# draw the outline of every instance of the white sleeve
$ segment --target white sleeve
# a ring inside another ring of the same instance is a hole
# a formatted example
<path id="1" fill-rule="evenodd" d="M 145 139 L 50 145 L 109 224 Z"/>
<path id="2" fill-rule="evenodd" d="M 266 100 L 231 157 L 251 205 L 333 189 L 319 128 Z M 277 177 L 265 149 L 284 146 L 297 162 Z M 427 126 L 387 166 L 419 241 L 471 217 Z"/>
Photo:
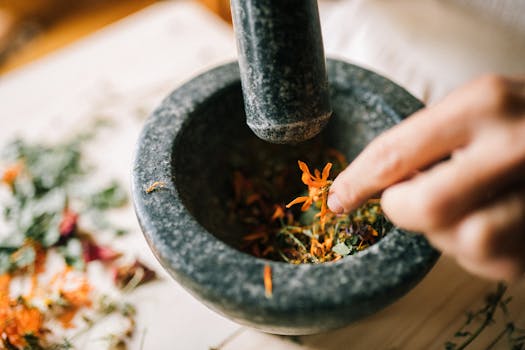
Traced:
<path id="1" fill-rule="evenodd" d="M 480 14 L 491 17 L 510 27 L 511 27 L 525 34 L 525 1 L 521 0 L 482 0 L 484 1 L 476 0 L 444 0 L 448 2 L 456 3 Z"/>
<path id="2" fill-rule="evenodd" d="M 484 73 L 490 72 L 508 75 L 525 74 L 525 31 L 518 30 L 516 25 L 509 24 L 519 22 L 522 29 L 525 19 L 525 0 L 458 0 L 427 0 L 423 1 L 405 0 L 370 0 L 324 1 L 320 0 L 320 10 L 326 56 L 339 57 L 371 69 L 386 76 L 406 88 L 415 95 L 426 102 L 433 102 L 442 98 L 454 88 Z M 502 24 L 500 17 L 508 21 Z M 495 13 L 491 16 L 487 15 L 490 11 Z"/>

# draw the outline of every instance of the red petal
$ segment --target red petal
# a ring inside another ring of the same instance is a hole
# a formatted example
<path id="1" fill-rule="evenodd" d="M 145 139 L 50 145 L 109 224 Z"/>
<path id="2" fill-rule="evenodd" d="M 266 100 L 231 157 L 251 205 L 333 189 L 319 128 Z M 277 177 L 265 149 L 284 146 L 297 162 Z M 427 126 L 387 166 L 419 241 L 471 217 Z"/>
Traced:
<path id="1" fill-rule="evenodd" d="M 94 242 L 89 240 L 83 241 L 83 254 L 85 262 L 89 262 L 97 260 L 104 262 L 112 261 L 116 259 L 122 255 L 122 254 L 118 252 L 107 246 L 98 245 Z"/>
<path id="2" fill-rule="evenodd" d="M 78 214 L 71 210 L 65 208 L 62 219 L 59 225 L 59 231 L 61 236 L 64 237 L 68 237 L 73 234 L 76 229 L 77 225 L 78 218 Z"/>

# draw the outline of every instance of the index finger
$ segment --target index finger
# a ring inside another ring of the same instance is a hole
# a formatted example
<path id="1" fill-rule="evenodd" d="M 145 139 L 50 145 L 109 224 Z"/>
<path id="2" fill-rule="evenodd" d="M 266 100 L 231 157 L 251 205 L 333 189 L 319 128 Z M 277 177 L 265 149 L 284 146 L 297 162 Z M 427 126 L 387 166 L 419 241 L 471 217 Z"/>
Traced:
<path id="1" fill-rule="evenodd" d="M 380 192 L 389 186 L 409 177 L 419 170 L 427 167 L 451 154 L 453 150 L 466 144 L 470 136 L 467 118 L 455 118 L 457 114 L 465 111 L 451 109 L 451 105 L 458 105 L 445 100 L 441 104 L 419 111 L 401 123 L 383 133 L 371 142 L 358 156 L 334 181 L 331 187 L 328 202 L 329 209 L 336 213 L 347 212 L 354 209 L 375 194 Z"/>

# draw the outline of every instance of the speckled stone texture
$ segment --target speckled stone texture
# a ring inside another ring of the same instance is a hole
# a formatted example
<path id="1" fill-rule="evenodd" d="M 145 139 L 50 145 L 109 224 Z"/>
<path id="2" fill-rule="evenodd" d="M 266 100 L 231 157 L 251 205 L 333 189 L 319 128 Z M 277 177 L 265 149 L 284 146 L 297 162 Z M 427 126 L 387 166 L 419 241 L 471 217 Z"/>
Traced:
<path id="1" fill-rule="evenodd" d="M 137 215 L 146 239 L 162 265 L 181 285 L 212 309 L 240 323 L 268 332 L 282 334 L 309 334 L 340 327 L 380 310 L 406 293 L 422 279 L 434 264 L 439 255 L 422 236 L 395 229 L 377 244 L 359 253 L 336 262 L 316 265 L 294 265 L 255 258 L 236 249 L 243 233 L 237 225 L 227 220 L 228 213 L 225 204 L 231 196 L 231 160 L 242 157 L 247 162 L 256 161 L 258 154 L 273 146 L 276 154 L 284 156 L 303 152 L 306 156 L 320 147 L 335 147 L 352 159 L 377 135 L 423 106 L 420 102 L 397 85 L 371 72 L 341 61 L 328 60 L 327 64 L 334 114 L 324 131 L 311 142 L 300 145 L 271 145 L 255 137 L 245 123 L 239 72 L 237 63 L 228 64 L 207 72 L 182 86 L 169 95 L 148 120 L 140 136 L 134 162 L 132 188 Z M 263 266 L 269 263 L 273 273 L 274 296 L 266 299 L 263 281 Z M 155 181 L 165 182 L 165 186 L 148 194 L 144 191 Z"/>
<path id="2" fill-rule="evenodd" d="M 272 143 L 294 143 L 304 141 L 317 135 L 329 120 L 331 111 L 318 9 L 316 0 L 232 0 L 231 4 L 239 57 L 239 62 L 248 126 L 261 138 Z"/>

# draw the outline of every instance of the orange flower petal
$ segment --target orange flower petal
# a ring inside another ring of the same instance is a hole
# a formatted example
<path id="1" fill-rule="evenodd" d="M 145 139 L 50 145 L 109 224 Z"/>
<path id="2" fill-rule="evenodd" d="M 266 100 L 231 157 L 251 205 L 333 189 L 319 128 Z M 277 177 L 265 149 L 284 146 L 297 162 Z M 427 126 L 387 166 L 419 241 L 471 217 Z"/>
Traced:
<path id="1" fill-rule="evenodd" d="M 245 241 L 249 241 L 258 240 L 258 239 L 267 237 L 268 234 L 265 232 L 256 232 L 244 236 L 242 239 Z"/>
<path id="2" fill-rule="evenodd" d="M 307 179 L 302 179 L 304 184 L 308 186 L 308 187 L 319 188 L 323 187 L 325 184 L 324 182 L 320 181 L 313 180 L 309 178 Z"/>
<path id="3" fill-rule="evenodd" d="M 275 221 L 276 219 L 283 218 L 285 215 L 285 213 L 281 206 L 277 206 L 272 216 L 271 221 Z"/>
<path id="4" fill-rule="evenodd" d="M 307 175 L 311 176 L 309 169 L 306 163 L 302 162 L 303 161 L 298 160 L 298 164 L 301 171 L 304 173 L 309 174 Z"/>
<path id="5" fill-rule="evenodd" d="M 328 179 L 329 173 L 332 167 L 332 163 L 327 163 L 323 170 L 322 175 L 322 180 L 326 180 L 325 181 Z"/>
<path id="6" fill-rule="evenodd" d="M 329 238 L 326 238 L 323 244 L 324 247 L 326 251 L 330 251 L 332 248 L 333 243 L 333 239 L 331 237 L 327 237 Z"/>
<path id="7" fill-rule="evenodd" d="M 264 267 L 264 279 L 265 295 L 268 299 L 269 298 L 271 297 L 273 293 L 272 278 L 272 273 L 271 268 L 267 263 Z"/>
<path id="8" fill-rule="evenodd" d="M 4 172 L 2 176 L 1 181 L 11 186 L 13 185 L 16 179 L 19 175 L 21 171 L 22 167 L 21 164 L 14 164 L 7 168 Z"/>
<path id="9" fill-rule="evenodd" d="M 301 211 L 307 211 L 310 207 L 313 202 L 313 200 L 312 199 L 308 197 L 308 198 L 304 203 L 301 208 Z"/>
<path id="10" fill-rule="evenodd" d="M 245 203 L 246 205 L 250 205 L 254 203 L 256 201 L 260 200 L 260 195 L 256 193 L 250 195 L 246 198 Z"/>
<path id="11" fill-rule="evenodd" d="M 286 208 L 289 208 L 294 205 L 300 203 L 307 201 L 310 198 L 307 196 L 301 196 L 296 198 L 286 205 Z"/>
<path id="12" fill-rule="evenodd" d="M 311 175 L 306 173 L 303 173 L 301 176 L 301 180 L 305 185 L 310 186 L 310 185 L 313 181 Z"/>

